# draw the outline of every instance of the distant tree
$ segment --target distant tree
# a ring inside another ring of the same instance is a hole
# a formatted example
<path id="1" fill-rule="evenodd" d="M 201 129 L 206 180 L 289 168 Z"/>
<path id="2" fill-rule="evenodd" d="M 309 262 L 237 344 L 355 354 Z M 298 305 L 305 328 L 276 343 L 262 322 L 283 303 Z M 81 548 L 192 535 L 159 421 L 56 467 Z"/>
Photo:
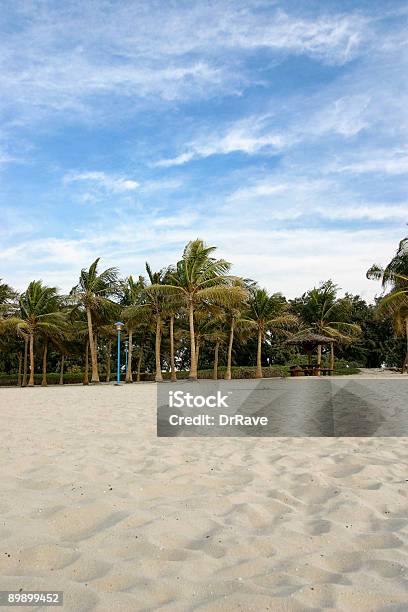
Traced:
<path id="1" fill-rule="evenodd" d="M 190 355 L 191 359 L 190 370 L 190 379 L 197 380 L 197 367 L 194 312 L 198 304 L 206 300 L 219 303 L 228 300 L 228 290 L 232 278 L 228 274 L 231 264 L 222 259 L 215 259 L 212 255 L 217 248 L 208 246 L 201 240 L 197 239 L 188 243 L 184 250 L 182 258 L 177 264 L 167 275 L 166 282 L 158 291 L 165 291 L 167 295 L 179 295 L 183 301 L 188 314 L 190 337 Z"/>
<path id="2" fill-rule="evenodd" d="M 63 329 L 65 321 L 65 315 L 61 308 L 61 299 L 57 292 L 56 288 L 43 285 L 41 281 L 32 281 L 25 292 L 20 295 L 19 302 L 19 311 L 8 320 L 8 325 L 14 325 L 17 331 L 22 335 L 28 338 L 29 346 L 30 373 L 28 385 L 33 387 L 34 383 L 34 345 L 35 339 L 41 335 L 44 339 L 61 337 L 63 334 Z"/>
<path id="3" fill-rule="evenodd" d="M 240 321 L 241 325 L 246 325 L 256 331 L 257 337 L 256 378 L 262 378 L 262 346 L 266 333 L 271 330 L 296 325 L 297 323 L 297 317 L 289 312 L 286 301 L 281 294 L 277 293 L 271 295 L 264 289 L 253 287 L 250 292 L 247 311 L 244 316 Z"/>
<path id="4" fill-rule="evenodd" d="M 132 369 L 133 347 L 133 332 L 141 322 L 140 316 L 132 316 L 132 314 L 126 309 L 133 306 L 137 306 L 142 304 L 145 287 L 145 280 L 141 275 L 136 282 L 131 275 L 121 284 L 121 305 L 123 308 L 123 315 L 128 331 L 128 364 L 126 374 L 126 382 L 129 383 L 133 382 Z"/>
<path id="5" fill-rule="evenodd" d="M 406 351 L 404 360 L 402 366 L 402 372 L 408 371 L 408 237 L 405 237 L 399 244 L 396 254 L 385 268 L 378 265 L 373 265 L 367 272 L 367 278 L 381 281 L 384 292 L 389 291 L 380 300 L 378 304 L 378 309 L 380 313 L 386 313 L 392 316 L 394 328 L 397 335 L 405 334 L 406 340 Z"/>
<path id="6" fill-rule="evenodd" d="M 298 298 L 292 301 L 292 309 L 304 324 L 308 328 L 316 333 L 332 338 L 339 344 L 348 344 L 357 340 L 361 333 L 361 327 L 356 323 L 349 320 L 349 304 L 347 300 L 342 300 L 338 298 L 338 287 L 330 280 L 303 294 L 301 298 Z M 334 347 L 331 343 L 330 367 L 334 368 Z M 317 364 L 321 365 L 321 345 L 318 346 Z"/>
<path id="7" fill-rule="evenodd" d="M 72 289 L 70 294 L 73 301 L 77 306 L 85 309 L 87 319 L 90 354 L 91 352 L 92 374 L 91 382 L 96 383 L 100 383 L 99 378 L 97 354 L 97 345 L 93 327 L 94 320 L 97 316 L 101 316 L 114 309 L 116 305 L 111 298 L 117 292 L 118 272 L 116 268 L 109 268 L 100 273 L 98 271 L 98 265 L 100 258 L 97 258 L 88 269 L 82 269 L 78 284 Z"/>

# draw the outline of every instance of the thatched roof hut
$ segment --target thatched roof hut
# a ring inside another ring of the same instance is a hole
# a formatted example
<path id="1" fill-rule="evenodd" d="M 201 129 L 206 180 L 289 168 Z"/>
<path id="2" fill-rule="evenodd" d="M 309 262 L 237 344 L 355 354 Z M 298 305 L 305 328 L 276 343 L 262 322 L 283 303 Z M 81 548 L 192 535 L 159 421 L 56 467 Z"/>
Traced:
<path id="1" fill-rule="evenodd" d="M 334 368 L 334 347 L 335 339 L 324 335 L 311 332 L 304 332 L 295 335 L 286 341 L 287 344 L 295 346 L 299 346 L 302 351 L 303 352 L 307 353 L 309 365 L 311 364 L 313 351 L 317 348 L 317 365 L 320 369 L 321 355 L 321 346 L 327 345 L 330 346 L 330 367 L 332 371 Z"/>
<path id="2" fill-rule="evenodd" d="M 287 344 L 299 346 L 307 352 L 311 352 L 320 345 L 329 345 L 334 343 L 336 341 L 333 338 L 319 334 L 306 332 L 301 334 L 296 335 L 287 340 Z"/>

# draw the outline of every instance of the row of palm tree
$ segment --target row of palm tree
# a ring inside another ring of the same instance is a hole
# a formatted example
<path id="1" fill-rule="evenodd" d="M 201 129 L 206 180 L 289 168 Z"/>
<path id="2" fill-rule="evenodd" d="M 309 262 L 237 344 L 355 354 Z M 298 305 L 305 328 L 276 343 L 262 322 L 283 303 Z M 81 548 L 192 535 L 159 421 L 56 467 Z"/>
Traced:
<path id="1" fill-rule="evenodd" d="M 177 380 L 177 346 L 188 347 L 190 356 L 190 379 L 197 380 L 200 351 L 204 343 L 213 345 L 214 355 L 214 378 L 218 377 L 219 348 L 226 347 L 226 379 L 231 379 L 234 342 L 256 337 L 256 378 L 262 377 L 262 348 L 265 341 L 309 330 L 328 336 L 340 344 L 352 343 L 362 330 L 347 317 L 347 300 L 337 298 L 337 287 L 330 280 L 289 304 L 280 293 L 270 294 L 250 280 L 231 275 L 231 263 L 215 257 L 216 248 L 208 246 L 198 239 L 188 243 L 179 262 L 155 272 L 146 263 L 146 277 L 120 279 L 116 267 L 99 271 L 99 257 L 88 268 L 81 271 L 78 284 L 65 296 L 59 295 L 55 287 L 48 287 L 40 281 L 32 281 L 20 297 L 8 285 L 0 283 L 0 346 L 23 340 L 24 351 L 19 351 L 19 379 L 28 384 L 34 385 L 35 347 L 41 347 L 43 366 L 43 384 L 46 384 L 47 352 L 50 344 L 61 353 L 61 373 L 66 355 L 78 351 L 84 351 L 84 384 L 89 383 L 88 360 L 90 356 L 92 384 L 100 382 L 100 344 L 106 347 L 105 380 L 109 381 L 111 347 L 115 337 L 113 322 L 123 317 L 128 335 L 128 365 L 125 381 L 133 382 L 133 362 L 134 336 L 138 337 L 137 381 L 140 377 L 144 351 L 150 337 L 154 335 L 155 380 L 162 381 L 162 340 L 168 328 L 170 380 Z M 408 252 L 406 238 L 400 245 L 396 256 L 384 270 L 374 265 L 367 273 L 370 278 L 382 279 L 384 288 L 391 286 L 391 291 L 380 301 L 380 309 L 392 312 L 396 328 L 405 328 L 407 336 L 407 353 L 403 367 L 408 368 Z M 321 361 L 321 347 L 316 360 Z M 332 343 L 331 367 L 334 359 Z"/>

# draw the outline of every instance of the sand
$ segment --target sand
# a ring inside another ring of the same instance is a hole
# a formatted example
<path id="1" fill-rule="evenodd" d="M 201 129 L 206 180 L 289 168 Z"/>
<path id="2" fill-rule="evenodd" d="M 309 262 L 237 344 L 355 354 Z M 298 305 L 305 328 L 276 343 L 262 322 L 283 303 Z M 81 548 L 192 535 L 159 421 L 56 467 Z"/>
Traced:
<path id="1" fill-rule="evenodd" d="M 64 590 L 65 610 L 125 611 L 150 610 L 182 611 L 291 610 L 400 611 L 408 609 L 408 438 L 156 438 L 155 384 L 94 387 L 71 386 L 27 389 L 0 389 L 1 446 L 0 549 L 0 589 Z"/>

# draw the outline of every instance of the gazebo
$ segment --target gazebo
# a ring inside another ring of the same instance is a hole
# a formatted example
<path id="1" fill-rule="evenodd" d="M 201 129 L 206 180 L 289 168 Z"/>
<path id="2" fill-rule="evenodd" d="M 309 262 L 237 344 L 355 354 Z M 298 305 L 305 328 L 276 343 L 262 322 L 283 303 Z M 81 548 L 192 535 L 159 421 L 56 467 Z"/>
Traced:
<path id="1" fill-rule="evenodd" d="M 315 375 L 319 376 L 321 373 L 331 375 L 334 370 L 334 345 L 335 341 L 333 338 L 319 334 L 310 332 L 306 332 L 294 336 L 286 341 L 287 344 L 300 347 L 302 351 L 308 355 L 308 366 L 302 368 L 305 375 Z M 321 346 L 330 346 L 330 368 L 321 368 Z M 312 365 L 312 354 L 317 348 L 317 361 L 316 365 Z M 291 374 L 295 375 L 296 366 L 291 366 Z"/>

